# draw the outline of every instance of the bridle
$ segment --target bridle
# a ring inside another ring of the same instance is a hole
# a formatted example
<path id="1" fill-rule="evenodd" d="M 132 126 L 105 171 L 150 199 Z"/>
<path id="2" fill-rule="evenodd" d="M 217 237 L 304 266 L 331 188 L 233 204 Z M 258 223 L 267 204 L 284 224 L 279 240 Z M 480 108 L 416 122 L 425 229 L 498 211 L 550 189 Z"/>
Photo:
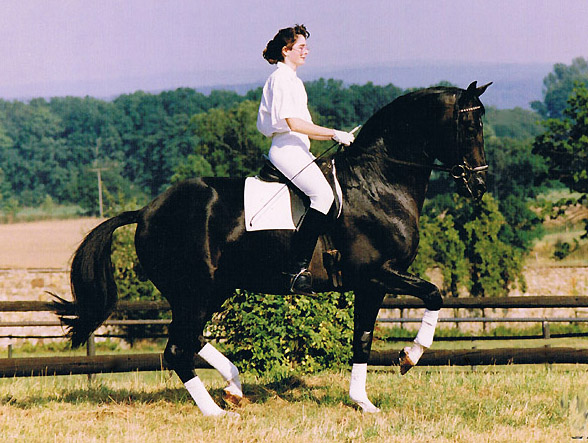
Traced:
<path id="1" fill-rule="evenodd" d="M 483 172 L 489 169 L 489 166 L 486 164 L 473 167 L 468 164 L 465 158 L 462 158 L 462 163 L 457 163 L 450 167 L 432 163 L 433 164 L 428 164 L 392 159 L 388 159 L 390 162 L 401 165 L 426 169 L 430 169 L 448 173 L 456 180 L 462 179 L 465 187 L 471 192 L 468 182 L 470 177 L 474 174 Z M 456 140 L 458 144 L 460 140 L 459 133 L 459 116 L 464 113 L 471 112 L 481 109 L 483 107 L 479 105 L 471 107 L 457 110 L 456 113 L 457 117 L 456 134 Z"/>

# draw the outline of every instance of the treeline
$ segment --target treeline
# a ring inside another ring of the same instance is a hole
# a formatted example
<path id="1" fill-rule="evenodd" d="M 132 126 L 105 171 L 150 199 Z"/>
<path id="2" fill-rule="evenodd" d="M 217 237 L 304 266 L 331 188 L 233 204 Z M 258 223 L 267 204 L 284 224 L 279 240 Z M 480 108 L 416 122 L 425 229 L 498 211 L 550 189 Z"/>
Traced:
<path id="1" fill-rule="evenodd" d="M 260 154 L 269 148 L 268 140 L 256 135 L 255 122 L 261 87 L 244 95 L 228 91 L 214 91 L 208 96 L 191 89 L 183 88 L 157 94 L 139 92 L 121 96 L 111 101 L 72 97 L 33 100 L 27 103 L 0 101 L 0 208 L 16 204 L 28 206 L 38 205 L 48 197 L 58 203 L 79 205 L 87 211 L 97 211 L 96 169 L 100 168 L 105 188 L 110 195 L 122 195 L 144 201 L 158 194 L 175 178 L 199 173 L 226 176 L 248 175 L 258 170 Z M 371 84 L 346 87 L 340 81 L 320 79 L 307 85 L 315 119 L 322 123 L 344 128 L 363 122 L 374 112 L 404 92 L 392 85 L 378 86 Z"/>
<path id="2" fill-rule="evenodd" d="M 0 101 L 0 209 L 17 206 L 37 206 L 48 198 L 57 203 L 79 205 L 89 213 L 98 211 L 96 170 L 100 168 L 106 196 L 123 196 L 143 203 L 158 194 L 173 181 L 196 175 L 241 176 L 254 174 L 259 167 L 261 154 L 269 150 L 269 140 L 260 135 L 255 127 L 257 109 L 261 93 L 261 87 L 244 95 L 228 91 L 213 91 L 209 96 L 185 88 L 154 94 L 139 92 L 121 96 L 111 101 L 72 97 L 33 100 L 27 103 Z M 350 129 L 364 122 L 380 108 L 407 91 L 393 85 L 379 86 L 372 84 L 344 86 L 341 81 L 320 79 L 306 84 L 312 115 L 317 123 L 344 129 Z M 507 139 L 522 140 L 536 135 L 540 131 L 535 113 L 522 110 L 500 111 L 489 109 L 488 115 L 489 126 L 486 130 L 498 144 Z M 323 150 L 329 143 L 317 143 L 314 149 Z M 503 163 L 509 160 L 497 154 L 496 161 Z M 491 142 L 488 156 L 493 156 Z"/>

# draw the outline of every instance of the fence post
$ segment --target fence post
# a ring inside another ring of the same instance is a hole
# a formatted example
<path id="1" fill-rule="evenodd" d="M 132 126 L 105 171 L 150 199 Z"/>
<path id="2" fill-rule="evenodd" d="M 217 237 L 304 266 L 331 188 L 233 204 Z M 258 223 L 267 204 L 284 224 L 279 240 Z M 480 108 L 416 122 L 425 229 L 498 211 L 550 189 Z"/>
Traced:
<path id="1" fill-rule="evenodd" d="M 92 333 L 89 337 L 87 342 L 86 355 L 89 356 L 95 356 L 96 354 L 96 350 L 94 337 L 94 333 Z M 92 382 L 94 378 L 94 374 L 88 374 L 88 382 Z"/>
<path id="2" fill-rule="evenodd" d="M 12 358 L 13 350 L 12 337 L 13 336 L 9 335 L 9 342 L 7 352 L 8 350 L 8 358 Z"/>
<path id="3" fill-rule="evenodd" d="M 471 368 L 472 372 L 476 372 L 477 368 L 477 366 L 473 364 L 472 363 Z M 471 350 L 476 350 L 477 348 L 477 346 L 472 346 Z"/>
<path id="4" fill-rule="evenodd" d="M 545 339 L 550 339 L 550 329 L 549 322 L 544 320 L 542 323 L 542 327 L 543 337 Z"/>

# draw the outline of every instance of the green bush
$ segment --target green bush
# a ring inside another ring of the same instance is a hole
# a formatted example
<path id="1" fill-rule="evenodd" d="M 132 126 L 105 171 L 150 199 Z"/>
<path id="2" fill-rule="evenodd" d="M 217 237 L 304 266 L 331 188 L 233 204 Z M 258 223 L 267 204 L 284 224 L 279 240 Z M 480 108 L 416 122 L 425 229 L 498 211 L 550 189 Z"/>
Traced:
<path id="1" fill-rule="evenodd" d="M 286 375 L 294 373 L 312 373 L 328 368 L 338 368 L 348 364 L 351 358 L 353 331 L 353 293 L 323 293 L 310 297 L 294 295 L 265 295 L 252 293 L 245 291 L 237 291 L 236 295 L 226 301 L 221 312 L 215 316 L 209 330 L 212 335 L 221 339 L 221 345 L 225 353 L 241 370 L 260 375 L 271 373 L 275 375 Z"/>

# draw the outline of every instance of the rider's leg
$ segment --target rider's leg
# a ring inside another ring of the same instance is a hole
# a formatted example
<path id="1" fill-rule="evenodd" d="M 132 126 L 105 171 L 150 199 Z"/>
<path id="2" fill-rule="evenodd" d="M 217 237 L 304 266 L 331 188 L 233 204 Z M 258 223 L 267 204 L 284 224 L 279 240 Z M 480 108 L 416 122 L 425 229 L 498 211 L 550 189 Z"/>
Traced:
<path id="1" fill-rule="evenodd" d="M 303 147 L 295 145 L 276 147 L 272 146 L 269 155 L 272 162 L 289 180 L 310 198 L 310 208 L 294 236 L 292 243 L 291 254 L 286 272 L 288 276 L 288 290 L 295 293 L 308 294 L 313 294 L 312 285 L 312 279 L 308 269 L 319 235 L 324 232 L 326 223 L 328 219 L 327 215 L 334 202 L 334 197 L 332 189 L 321 170 L 314 162 L 314 157 Z"/>
<path id="2" fill-rule="evenodd" d="M 288 276 L 288 288 L 289 292 L 309 295 L 315 294 L 312 288 L 312 277 L 308 270 L 319 235 L 323 232 L 327 219 L 326 215 L 310 207 L 298 231 L 296 232 L 292 241 L 291 253 L 288 266 L 285 272 Z"/>

